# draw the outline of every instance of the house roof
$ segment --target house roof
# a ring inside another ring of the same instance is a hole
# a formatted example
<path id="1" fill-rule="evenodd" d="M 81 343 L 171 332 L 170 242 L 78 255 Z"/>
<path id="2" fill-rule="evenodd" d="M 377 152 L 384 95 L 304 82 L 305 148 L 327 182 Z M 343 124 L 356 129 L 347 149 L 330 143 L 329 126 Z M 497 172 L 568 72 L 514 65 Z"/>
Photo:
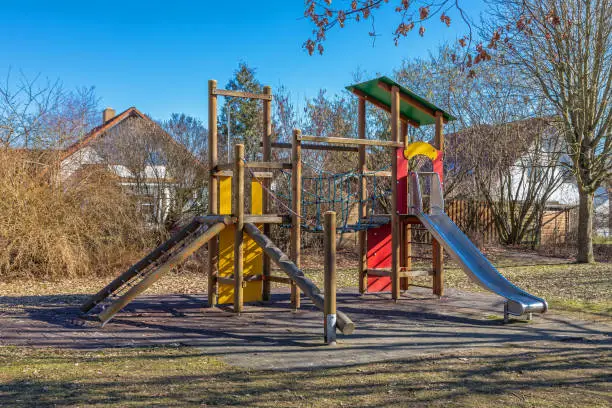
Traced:
<path id="1" fill-rule="evenodd" d="M 389 109 L 391 108 L 391 87 L 396 86 L 399 88 L 400 96 L 400 114 L 419 126 L 434 124 L 435 120 L 435 112 L 442 112 L 445 122 L 457 119 L 447 112 L 405 87 L 385 76 L 384 76 L 364 82 L 347 86 L 346 89 L 359 96 L 378 103 Z"/>
<path id="2" fill-rule="evenodd" d="M 183 150 L 189 153 L 189 157 L 193 158 L 194 165 L 205 167 L 205 165 L 182 144 L 177 141 L 164 130 L 154 121 L 134 107 L 131 107 L 110 119 L 104 123 L 94 128 L 86 135 L 81 139 L 64 150 L 60 157 L 60 163 L 78 151 L 94 142 L 104 135 L 108 131 L 129 117 L 138 117 L 149 122 L 161 131 L 161 134 L 178 147 Z"/>

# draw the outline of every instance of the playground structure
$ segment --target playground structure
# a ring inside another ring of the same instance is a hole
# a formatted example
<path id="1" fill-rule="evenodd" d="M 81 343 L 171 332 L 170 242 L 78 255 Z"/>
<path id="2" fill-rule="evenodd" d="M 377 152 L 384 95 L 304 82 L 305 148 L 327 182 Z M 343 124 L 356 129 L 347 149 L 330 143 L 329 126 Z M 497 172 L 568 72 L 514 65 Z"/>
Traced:
<path id="1" fill-rule="evenodd" d="M 346 334 L 352 333 L 355 326 L 348 316 L 336 309 L 335 280 L 336 212 L 325 211 L 325 225 L 321 225 L 318 215 L 312 229 L 303 207 L 313 203 L 301 197 L 305 190 L 302 174 L 302 150 L 355 151 L 358 155 L 357 170 L 350 178 L 357 183 L 355 203 L 358 207 L 358 220 L 350 226 L 345 218 L 341 222 L 343 231 L 357 232 L 359 245 L 359 293 L 390 292 L 392 300 L 399 301 L 402 290 L 408 290 L 412 279 L 418 276 L 431 277 L 433 294 L 444 296 L 444 249 L 448 252 L 471 278 L 486 289 L 506 298 L 504 317 L 547 311 L 546 301 L 529 294 L 506 280 L 444 213 L 443 177 L 444 125 L 454 117 L 385 76 L 347 87 L 358 99 L 358 138 L 308 136 L 295 129 L 291 143 L 272 142 L 271 87 L 265 87 L 263 94 L 258 94 L 218 89 L 214 80 L 209 81 L 209 125 L 208 154 L 209 164 L 208 215 L 198 217 L 88 300 L 81 309 L 84 313 L 99 309 L 98 319 L 104 324 L 136 297 L 202 246 L 208 243 L 208 307 L 231 304 L 235 313 L 242 313 L 245 303 L 271 300 L 271 282 L 290 285 L 292 309 L 299 309 L 302 291 L 324 314 L 325 341 L 332 344 L 337 329 Z M 218 157 L 217 100 L 219 96 L 259 99 L 263 101 L 262 162 L 247 162 L 243 144 L 235 144 L 233 162 L 221 164 Z M 302 228 L 325 233 L 325 274 L 324 293 L 300 270 Z M 391 114 L 391 140 L 371 140 L 366 136 L 366 106 L 367 102 Z M 368 193 L 368 178 L 390 177 L 390 214 L 376 214 Z M 413 268 L 413 236 L 420 231 L 431 234 L 431 269 L 419 270 Z M 366 166 L 367 148 L 386 149 L 389 153 L 391 171 L 369 171 Z M 272 224 L 290 226 L 289 256 L 285 254 L 269 237 Z M 419 127 L 426 125 L 435 125 L 433 144 L 408 140 L 408 126 Z M 329 176 L 328 181 L 334 197 L 326 201 L 316 197 L 317 212 L 321 201 L 344 205 L 351 195 L 341 191 L 337 199 L 337 176 Z M 271 182 L 279 172 L 287 174 L 292 193 L 283 201 Z M 272 160 L 272 148 L 290 150 L 290 162 L 277 162 Z M 285 213 L 270 213 L 271 200 L 282 201 L 277 207 L 286 209 Z M 273 275 L 270 262 L 274 262 L 287 276 Z M 421 171 L 418 163 L 431 162 L 432 171 Z M 245 202 L 250 202 L 250 213 L 245 213 Z M 248 185 L 249 199 L 245 197 Z"/>

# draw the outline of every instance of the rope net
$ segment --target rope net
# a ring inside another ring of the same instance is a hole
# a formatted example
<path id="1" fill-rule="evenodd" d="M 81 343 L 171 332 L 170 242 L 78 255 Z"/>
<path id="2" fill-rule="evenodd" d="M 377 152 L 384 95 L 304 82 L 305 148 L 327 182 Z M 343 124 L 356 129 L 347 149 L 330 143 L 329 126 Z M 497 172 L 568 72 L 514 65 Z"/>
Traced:
<path id="1" fill-rule="evenodd" d="M 304 162 L 305 172 L 311 175 L 302 177 L 301 190 L 302 194 L 300 219 L 303 230 L 311 232 L 323 232 L 323 216 L 326 211 L 335 211 L 338 215 L 338 232 L 354 232 L 382 225 L 380 221 L 374 218 L 377 213 L 388 213 L 391 193 L 391 187 L 389 178 L 376 176 L 376 172 L 388 170 L 390 166 L 381 170 L 362 173 L 353 171 L 341 173 L 335 173 L 319 169 Z M 282 171 L 280 176 L 274 180 L 272 197 L 276 198 L 278 209 L 288 210 L 292 199 L 291 192 L 291 171 Z M 360 200 L 359 187 L 364 179 L 367 193 L 365 200 Z M 367 219 L 359 219 L 359 208 L 363 203 L 366 207 Z"/>

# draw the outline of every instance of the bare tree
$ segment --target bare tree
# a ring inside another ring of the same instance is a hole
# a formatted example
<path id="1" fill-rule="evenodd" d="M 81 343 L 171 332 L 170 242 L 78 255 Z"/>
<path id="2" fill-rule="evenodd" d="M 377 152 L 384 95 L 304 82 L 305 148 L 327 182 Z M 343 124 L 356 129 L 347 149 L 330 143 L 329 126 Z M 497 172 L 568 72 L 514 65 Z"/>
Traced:
<path id="1" fill-rule="evenodd" d="M 564 136 L 579 190 L 580 197 L 578 235 L 578 262 L 594 262 L 592 241 L 593 229 L 593 201 L 595 192 L 609 176 L 612 166 L 610 155 L 612 144 L 610 136 L 612 121 L 611 99 L 612 95 L 612 6 L 611 0 L 515 0 L 497 2 L 496 22 L 502 37 L 513 38 L 509 42 L 499 41 L 499 47 L 504 57 L 522 69 L 528 78 L 534 79 L 529 84 L 542 92 L 562 119 Z"/>
<path id="2" fill-rule="evenodd" d="M 110 130 L 95 144 L 94 148 L 101 158 L 101 162 L 120 178 L 122 184 L 129 188 L 138 198 L 151 224 L 161 229 L 160 233 L 164 234 L 178 223 L 202 213 L 205 205 L 203 198 L 204 194 L 206 168 L 196 155 L 182 144 L 174 139 L 152 120 L 131 116 Z M 195 137 L 198 141 L 202 135 Z"/>
<path id="3" fill-rule="evenodd" d="M 21 72 L 15 79 L 10 71 L 0 85 L 0 142 L 4 148 L 13 147 L 30 148 L 41 145 L 41 140 L 45 138 L 44 130 L 44 121 L 48 116 L 57 111 L 64 96 L 64 92 L 59 81 L 42 80 L 39 76 L 29 78 Z"/>

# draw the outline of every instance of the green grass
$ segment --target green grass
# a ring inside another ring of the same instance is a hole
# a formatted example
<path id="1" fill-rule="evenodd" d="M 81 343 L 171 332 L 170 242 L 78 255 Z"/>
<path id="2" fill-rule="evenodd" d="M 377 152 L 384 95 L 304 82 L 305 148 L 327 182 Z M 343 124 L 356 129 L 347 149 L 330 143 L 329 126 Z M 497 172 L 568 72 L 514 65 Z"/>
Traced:
<path id="1" fill-rule="evenodd" d="M 612 245 L 612 237 L 595 236 L 594 238 L 593 236 L 593 243 L 595 244 Z"/>
<path id="2" fill-rule="evenodd" d="M 294 371 L 251 370 L 231 367 L 216 359 L 205 356 L 196 348 L 138 348 L 86 351 L 0 347 L 0 405 L 16 407 L 122 406 L 220 406 L 271 407 L 354 406 L 369 407 L 392 406 L 477 406 L 548 407 L 571 406 L 606 407 L 612 403 L 609 369 L 611 361 L 609 350 L 578 345 L 554 350 L 529 350 L 513 347 L 424 356 L 393 362 L 349 366 L 329 369 Z"/>
<path id="3" fill-rule="evenodd" d="M 495 260 L 500 272 L 513 283 L 532 294 L 545 298 L 549 304 L 551 310 L 581 315 L 584 319 L 612 319 L 612 263 L 586 264 L 563 263 L 548 265 L 511 266 L 514 261 L 502 258 Z M 445 270 L 445 287 L 469 291 L 482 292 L 482 288 L 470 280 L 462 270 L 449 263 Z M 344 268 L 337 271 L 338 287 L 356 287 L 357 278 L 355 268 Z M 323 271 L 313 269 L 305 271 L 307 275 L 318 285 L 323 285 Z M 414 283 L 427 286 L 431 284 L 431 279 L 423 278 L 416 278 Z M 425 265 L 416 265 L 415 268 L 425 268 Z"/>

